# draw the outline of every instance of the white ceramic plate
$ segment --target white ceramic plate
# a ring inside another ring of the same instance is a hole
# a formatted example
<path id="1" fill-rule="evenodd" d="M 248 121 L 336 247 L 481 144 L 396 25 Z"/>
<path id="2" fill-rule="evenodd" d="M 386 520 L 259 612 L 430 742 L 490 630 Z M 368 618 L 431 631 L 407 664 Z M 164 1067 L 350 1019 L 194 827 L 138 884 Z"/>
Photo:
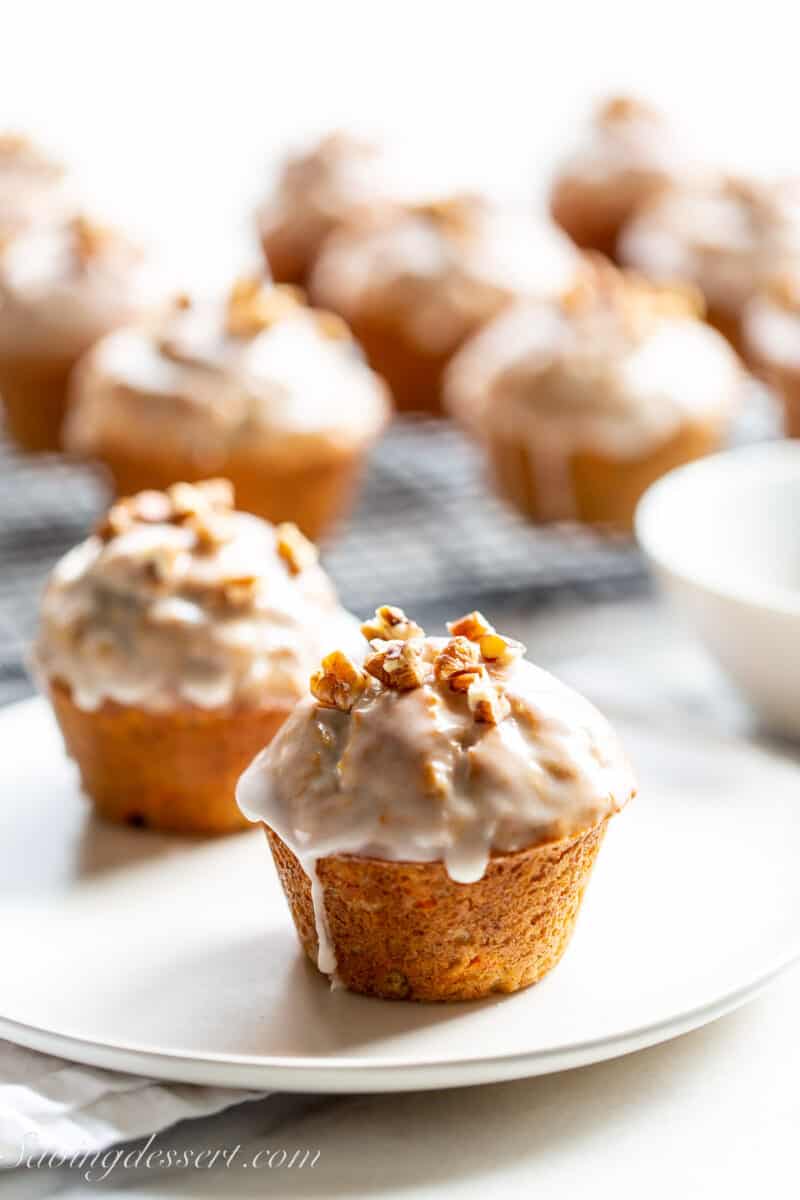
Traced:
<path id="1" fill-rule="evenodd" d="M 545 1073 L 611 1057 L 681 1034 L 741 1004 L 800 954 L 800 795 L 797 766 L 776 753 L 635 727 L 621 730 L 641 772 L 641 796 L 610 827 L 572 944 L 560 966 L 543 983 L 516 996 L 451 1006 L 391 1004 L 336 992 L 302 959 L 261 832 L 213 841 L 177 839 L 104 826 L 91 818 L 48 711 L 40 700 L 0 711 L 0 1036 L 88 1063 L 188 1082 L 311 1091 L 399 1090 L 467 1084 Z"/>

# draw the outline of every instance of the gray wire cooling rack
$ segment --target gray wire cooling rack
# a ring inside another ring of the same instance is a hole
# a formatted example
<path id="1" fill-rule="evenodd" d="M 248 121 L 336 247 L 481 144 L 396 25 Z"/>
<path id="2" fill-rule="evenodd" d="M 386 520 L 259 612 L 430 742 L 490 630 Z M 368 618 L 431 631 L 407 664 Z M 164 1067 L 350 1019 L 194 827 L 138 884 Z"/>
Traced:
<path id="1" fill-rule="evenodd" d="M 493 496 L 486 483 L 478 451 L 446 421 L 408 418 L 396 421 L 373 453 L 355 511 L 323 548 L 325 564 L 337 583 L 343 603 L 359 615 L 371 612 L 379 603 L 396 603 L 417 613 L 446 603 L 490 606 L 510 599 L 532 605 L 570 596 L 612 596 L 641 588 L 645 580 L 642 560 L 629 539 L 603 537 L 581 527 L 530 527 Z M 35 628 L 38 600 L 45 577 L 57 558 L 85 535 L 105 503 L 101 481 L 92 471 L 54 456 L 33 458 L 16 455 L 0 435 L 0 704 L 31 691 L 24 664 L 25 652 Z M 748 441 L 772 431 L 774 420 L 768 399 L 755 398 L 737 438 Z"/>

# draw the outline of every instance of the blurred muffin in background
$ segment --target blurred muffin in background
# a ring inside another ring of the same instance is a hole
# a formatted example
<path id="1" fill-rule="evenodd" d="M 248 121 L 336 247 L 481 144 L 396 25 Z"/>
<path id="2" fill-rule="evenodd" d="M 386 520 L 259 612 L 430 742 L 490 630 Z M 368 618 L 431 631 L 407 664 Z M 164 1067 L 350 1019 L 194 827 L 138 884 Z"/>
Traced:
<path id="1" fill-rule="evenodd" d="M 747 303 L 743 316 L 743 335 L 748 357 L 756 368 L 772 386 L 782 403 L 785 433 L 791 437 L 800 437 L 800 271 L 796 270 L 778 276 Z"/>
<path id="2" fill-rule="evenodd" d="M 274 521 L 294 520 L 308 536 L 317 536 L 348 505 L 366 452 L 387 422 L 390 402 L 384 384 L 368 367 L 340 318 L 305 307 L 296 290 L 255 279 L 238 281 L 226 300 L 198 302 L 182 299 L 158 322 L 123 328 L 98 343 L 76 370 L 66 439 L 69 449 L 104 462 L 120 495 L 222 473 L 234 482 L 240 507 Z"/>
<path id="3" fill-rule="evenodd" d="M 141 316 L 164 299 L 163 286 L 143 251 L 118 232 L 79 217 L 64 223 L 30 228 L 0 247 L 0 389 L 8 432 L 24 450 L 38 451 L 60 449 L 62 424 L 66 409 L 69 377 L 76 361 L 99 338 L 116 327 Z"/>
<path id="4" fill-rule="evenodd" d="M 745 305 L 775 274 L 800 261 L 800 187 L 796 181 L 769 183 L 726 176 L 716 176 L 666 190 L 634 218 L 620 236 L 619 255 L 622 262 L 659 282 L 686 281 L 698 286 L 705 298 L 708 318 L 731 342 L 738 351 L 746 352 L 740 323 Z"/>
<path id="5" fill-rule="evenodd" d="M 68 553 L 54 568 L 45 592 L 32 662 L 43 689 L 50 698 L 68 750 L 80 769 L 83 784 L 99 815 L 116 822 L 182 832 L 226 833 L 246 825 L 233 797 L 237 777 L 274 734 L 303 694 L 319 654 L 354 636 L 355 623 L 339 606 L 330 580 L 317 564 L 315 548 L 292 526 L 277 527 L 234 510 L 232 486 L 223 479 L 177 485 L 164 492 L 144 492 L 115 504 L 92 536 Z"/>
<path id="6" fill-rule="evenodd" d="M 689 153 L 664 115 L 643 102 L 626 95 L 607 99 L 597 110 L 583 140 L 559 169 L 551 193 L 551 211 L 555 220 L 579 246 L 615 256 L 618 235 L 623 225 L 648 201 L 691 168 Z"/>
<path id="7" fill-rule="evenodd" d="M 579 254 L 565 236 L 553 226 L 528 216 L 495 208 L 479 197 L 468 195 L 407 207 L 377 228 L 343 229 L 326 240 L 310 280 L 311 297 L 345 317 L 372 365 L 389 382 L 398 408 L 405 410 L 440 411 L 442 374 L 449 360 L 465 340 L 517 297 L 551 298 L 570 288 L 579 264 Z"/>
<path id="8" fill-rule="evenodd" d="M 289 159 L 280 174 L 273 195 L 267 198 L 257 213 L 257 226 L 271 276 L 278 282 L 305 284 L 324 240 L 332 231 L 349 222 L 369 222 L 394 204 L 385 153 L 377 144 L 340 132 L 327 135 L 306 152 Z"/>
<path id="9" fill-rule="evenodd" d="M 746 375 L 727 341 L 700 320 L 701 299 L 688 291 L 655 287 L 598 259 L 589 263 L 580 284 L 559 303 L 526 304 L 511 309 L 465 346 L 449 368 L 446 383 L 447 406 L 484 443 L 499 492 L 526 516 L 538 522 L 573 520 L 630 529 L 637 501 L 649 485 L 668 470 L 718 448 L 744 391 Z"/>
<path id="10" fill-rule="evenodd" d="M 25 136 L 12 133 L 0 134 L 0 246 L 19 233 L 32 226 L 64 220 L 75 210 L 65 166 L 50 157 Z"/>

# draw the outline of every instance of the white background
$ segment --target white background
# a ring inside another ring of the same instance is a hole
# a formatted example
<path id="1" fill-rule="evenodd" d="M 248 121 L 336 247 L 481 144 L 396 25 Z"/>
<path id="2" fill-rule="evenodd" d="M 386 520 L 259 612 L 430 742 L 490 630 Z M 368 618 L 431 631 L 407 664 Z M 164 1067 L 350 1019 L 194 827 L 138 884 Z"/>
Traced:
<path id="1" fill-rule="evenodd" d="M 731 162 L 790 171 L 800 166 L 796 135 L 798 18 L 791 5 L 768 0 L 757 5 L 680 0 L 664 5 L 631 0 L 527 2 L 300 0 L 0 0 L 0 126 L 31 129 L 78 167 L 95 208 L 121 218 L 171 253 L 196 279 L 232 271 L 251 246 L 243 237 L 253 203 L 281 149 L 325 128 L 344 125 L 387 134 L 445 165 L 455 180 L 482 181 L 527 199 L 541 188 L 558 147 L 570 142 L 590 101 L 608 89 L 631 88 L 667 106 L 716 156 Z"/>

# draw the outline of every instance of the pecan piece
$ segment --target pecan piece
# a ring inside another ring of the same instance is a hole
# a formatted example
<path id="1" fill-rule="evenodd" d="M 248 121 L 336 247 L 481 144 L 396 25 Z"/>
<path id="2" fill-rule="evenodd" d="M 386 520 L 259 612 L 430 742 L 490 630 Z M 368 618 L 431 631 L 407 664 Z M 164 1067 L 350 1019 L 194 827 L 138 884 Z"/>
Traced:
<path id="1" fill-rule="evenodd" d="M 464 637 L 472 641 L 477 641 L 486 634 L 493 633 L 495 629 L 480 612 L 475 610 L 452 622 L 447 622 L 447 629 L 453 637 Z"/>
<path id="2" fill-rule="evenodd" d="M 347 655 L 337 650 L 327 655 L 322 661 L 320 669 L 313 673 L 310 679 L 310 690 L 315 699 L 323 706 L 349 712 L 365 690 L 367 679 L 363 671 L 359 670 Z"/>
<path id="3" fill-rule="evenodd" d="M 255 336 L 302 305 L 303 296 L 299 289 L 284 285 L 273 285 L 258 277 L 240 279 L 233 285 L 228 302 L 226 327 L 229 334 L 234 337 L 246 338 Z"/>
<path id="4" fill-rule="evenodd" d="M 497 725 L 510 713 L 510 704 L 503 691 L 486 677 L 482 676 L 477 678 L 471 683 L 467 692 L 467 701 L 471 712 L 476 722 L 491 724 Z"/>
<path id="5" fill-rule="evenodd" d="M 373 617 L 362 624 L 361 631 L 364 637 L 370 642 L 376 639 L 385 640 L 407 640 L 413 637 L 424 637 L 424 630 L 412 620 L 408 618 L 402 609 L 394 606 L 384 605 L 377 609 Z"/>
<path id="6" fill-rule="evenodd" d="M 434 673 L 437 681 L 447 683 L 452 691 L 466 692 L 474 681 L 483 675 L 484 669 L 480 659 L 480 651 L 478 645 L 462 636 L 457 636 L 450 639 L 438 654 L 434 662 Z"/>
<path id="7" fill-rule="evenodd" d="M 285 561 L 291 574 L 295 575 L 312 566 L 317 562 L 318 554 L 316 546 L 301 533 L 297 526 L 292 523 L 288 522 L 279 525 L 276 529 L 276 545 L 279 556 Z"/>
<path id="8" fill-rule="evenodd" d="M 381 682 L 386 687 L 401 691 L 411 690 L 421 686 L 425 678 L 425 664 L 423 656 L 425 646 L 423 638 L 414 638 L 407 640 L 389 640 L 375 639 L 372 643 L 373 653 L 366 658 L 364 666 L 366 671 Z"/>
<path id="9" fill-rule="evenodd" d="M 507 666 L 524 654 L 525 648 L 523 644 L 513 639 L 507 638 L 495 632 L 490 632 L 480 637 L 478 644 L 481 655 L 490 665 L 502 667 Z"/>

